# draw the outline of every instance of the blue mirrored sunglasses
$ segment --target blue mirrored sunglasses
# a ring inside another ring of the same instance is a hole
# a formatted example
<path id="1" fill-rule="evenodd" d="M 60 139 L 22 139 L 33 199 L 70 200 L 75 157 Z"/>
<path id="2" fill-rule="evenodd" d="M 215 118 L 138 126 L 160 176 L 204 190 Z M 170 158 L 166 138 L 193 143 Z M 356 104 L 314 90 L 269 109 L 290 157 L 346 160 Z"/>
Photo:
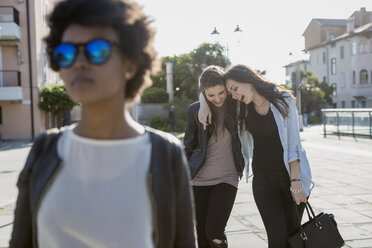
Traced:
<path id="1" fill-rule="evenodd" d="M 59 67 L 64 68 L 69 67 L 73 65 L 79 52 L 79 47 L 82 46 L 84 47 L 84 54 L 88 61 L 92 64 L 98 65 L 106 62 L 111 54 L 112 46 L 117 45 L 117 43 L 110 41 L 102 39 L 95 39 L 85 43 L 67 43 L 69 42 L 59 44 L 54 50 L 53 56 L 53 60 L 56 62 Z"/>

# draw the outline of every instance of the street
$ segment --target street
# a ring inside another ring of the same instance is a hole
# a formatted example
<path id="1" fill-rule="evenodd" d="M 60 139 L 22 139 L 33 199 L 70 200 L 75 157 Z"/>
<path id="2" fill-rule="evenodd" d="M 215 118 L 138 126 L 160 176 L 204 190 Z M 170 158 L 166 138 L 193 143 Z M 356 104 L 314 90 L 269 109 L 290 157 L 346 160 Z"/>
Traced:
<path id="1" fill-rule="evenodd" d="M 355 139 L 351 137 L 343 137 L 331 136 L 323 137 L 321 126 L 312 126 L 306 128 L 301 134 L 302 143 L 306 151 L 311 165 L 315 186 L 309 200 L 316 213 L 325 212 L 334 214 L 341 234 L 346 242 L 345 247 L 362 248 L 372 248 L 372 139 Z M 248 247 L 263 248 L 268 247 L 264 227 L 252 196 L 251 183 L 251 178 L 247 184 L 244 180 L 240 182 L 237 198 L 226 230 L 230 248 L 237 248 Z M 19 173 L 25 161 L 28 152 L 31 144 L 14 144 L 0 149 L 0 247 L 7 247 L 12 227 L 14 204 L 17 194 L 17 190 L 15 184 Z M 306 213 L 303 220 L 307 220 Z"/>

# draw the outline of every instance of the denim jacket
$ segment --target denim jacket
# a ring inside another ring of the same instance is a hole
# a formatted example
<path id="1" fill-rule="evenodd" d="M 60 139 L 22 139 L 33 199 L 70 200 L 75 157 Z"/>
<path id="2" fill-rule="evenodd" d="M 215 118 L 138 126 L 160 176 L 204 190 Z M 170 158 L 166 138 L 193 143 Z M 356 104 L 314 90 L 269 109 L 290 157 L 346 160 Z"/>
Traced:
<path id="1" fill-rule="evenodd" d="M 289 117 L 283 117 L 277 108 L 272 104 L 270 104 L 270 108 L 273 114 L 278 130 L 282 146 L 283 146 L 283 160 L 289 175 L 290 173 L 289 163 L 298 159 L 299 159 L 300 173 L 300 177 L 302 185 L 307 196 L 309 196 L 311 190 L 314 186 L 312 179 L 311 171 L 308 159 L 307 158 L 306 153 L 301 144 L 297 110 L 295 102 L 293 98 L 287 95 L 286 100 L 289 106 Z M 243 131 L 240 135 L 243 156 L 247 164 L 251 165 L 253 156 L 253 147 L 254 147 L 252 134 L 248 131 Z M 249 166 L 246 166 L 247 169 L 246 174 L 247 178 L 251 176 Z"/>

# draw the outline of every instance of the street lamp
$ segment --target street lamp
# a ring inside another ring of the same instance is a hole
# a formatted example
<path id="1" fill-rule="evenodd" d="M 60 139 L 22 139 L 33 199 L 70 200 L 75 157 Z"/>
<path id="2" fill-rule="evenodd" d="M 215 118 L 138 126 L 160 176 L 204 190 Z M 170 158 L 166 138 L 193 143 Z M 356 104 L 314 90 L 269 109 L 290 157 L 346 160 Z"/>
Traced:
<path id="1" fill-rule="evenodd" d="M 237 25 L 233 32 L 236 40 L 237 40 L 238 48 L 240 45 L 240 41 L 242 36 L 243 30 Z M 215 38 L 215 43 L 219 43 L 220 32 L 218 32 L 215 26 L 212 32 L 211 31 L 211 36 Z M 226 59 L 228 62 L 229 58 L 229 46 L 227 42 L 226 45 L 226 50 L 225 48 L 226 54 Z"/>
<path id="2" fill-rule="evenodd" d="M 234 36 L 236 37 L 238 45 L 238 47 L 240 46 L 240 42 L 242 35 L 243 31 L 239 26 L 238 24 L 234 31 Z"/>

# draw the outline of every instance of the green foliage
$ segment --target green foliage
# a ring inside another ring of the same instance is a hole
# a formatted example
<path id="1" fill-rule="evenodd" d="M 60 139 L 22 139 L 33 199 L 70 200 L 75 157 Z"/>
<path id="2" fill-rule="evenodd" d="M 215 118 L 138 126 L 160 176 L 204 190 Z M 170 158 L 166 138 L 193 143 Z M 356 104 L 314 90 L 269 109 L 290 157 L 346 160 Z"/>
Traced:
<path id="1" fill-rule="evenodd" d="M 183 141 L 184 139 L 185 133 L 183 133 L 181 134 L 177 136 L 176 136 L 179 140 Z"/>
<path id="2" fill-rule="evenodd" d="M 313 115 L 309 115 L 308 119 L 308 123 L 311 124 L 319 124 L 323 121 L 321 121 L 321 117 Z"/>
<path id="3" fill-rule="evenodd" d="M 150 127 L 163 131 L 168 132 L 169 130 L 169 122 L 167 117 L 159 116 L 160 115 L 156 115 L 152 117 L 150 121 Z"/>
<path id="4" fill-rule="evenodd" d="M 302 71 L 301 74 L 302 78 L 301 89 L 301 104 L 302 110 L 307 109 L 308 113 L 314 112 L 319 118 L 320 115 L 320 110 L 324 104 L 332 102 L 331 95 L 333 91 L 333 87 L 324 82 L 319 82 L 318 78 L 310 71 Z M 296 94 L 296 89 L 293 89 L 295 94 Z M 295 87 L 295 85 L 292 86 Z"/>
<path id="5" fill-rule="evenodd" d="M 261 70 L 257 69 L 259 70 L 255 70 L 263 76 L 267 75 L 266 74 L 266 70 Z"/>
<path id="6" fill-rule="evenodd" d="M 166 64 L 162 63 L 162 68 L 160 72 L 158 74 L 154 75 L 150 75 L 151 79 L 153 83 L 152 87 L 163 88 L 161 89 L 166 89 L 166 74 L 162 72 L 165 72 L 165 65 Z"/>
<path id="7" fill-rule="evenodd" d="M 184 94 L 184 95 L 174 97 L 174 98 L 171 102 L 164 104 L 163 108 L 164 107 L 166 109 L 170 109 L 171 105 L 173 105 L 175 106 L 176 124 L 176 131 L 184 131 L 184 129 L 181 130 L 177 129 L 177 121 L 181 120 L 185 122 L 186 122 L 187 117 L 188 107 L 190 104 L 194 102 L 194 100 L 190 99 Z"/>
<path id="8" fill-rule="evenodd" d="M 169 97 L 168 94 L 164 88 L 152 87 L 150 87 L 145 90 L 142 95 L 141 100 L 142 103 L 163 103 L 167 102 Z"/>
<path id="9" fill-rule="evenodd" d="M 228 62 L 223 54 L 223 47 L 219 44 L 214 44 L 204 43 L 189 53 L 171 57 L 164 57 L 162 63 L 162 70 L 157 74 L 152 76 L 154 86 L 166 88 L 166 69 L 165 62 L 173 62 L 174 89 L 179 88 L 180 90 L 174 94 L 177 96 L 186 95 L 189 99 L 197 100 L 198 96 L 198 79 L 203 69 L 209 65 L 218 65 L 223 67 L 227 66 Z"/>
<path id="10" fill-rule="evenodd" d="M 38 105 L 41 110 L 45 112 L 47 112 L 56 113 L 61 111 L 72 110 L 73 106 L 78 105 L 72 101 L 68 95 L 65 89 L 64 85 L 54 84 L 45 87 L 41 89 L 40 93 L 40 97 Z"/>
<path id="11" fill-rule="evenodd" d="M 181 119 L 177 119 L 175 125 L 175 131 L 178 132 L 184 132 L 186 128 L 186 121 Z"/>

